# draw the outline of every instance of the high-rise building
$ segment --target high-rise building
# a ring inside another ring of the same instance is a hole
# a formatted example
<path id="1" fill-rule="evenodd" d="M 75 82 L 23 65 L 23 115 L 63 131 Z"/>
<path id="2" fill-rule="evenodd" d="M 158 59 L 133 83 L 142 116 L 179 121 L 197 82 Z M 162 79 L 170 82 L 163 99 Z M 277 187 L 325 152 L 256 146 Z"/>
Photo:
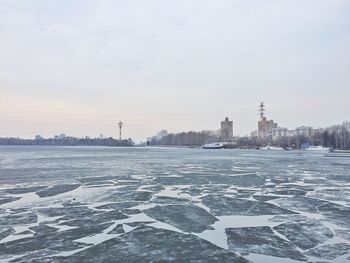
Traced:
<path id="1" fill-rule="evenodd" d="M 278 124 L 273 122 L 273 120 L 267 120 L 265 116 L 264 115 L 265 109 L 264 102 L 261 102 L 259 108 L 260 115 L 260 119 L 258 122 L 258 137 L 261 139 L 266 139 L 270 137 L 272 137 L 272 131 L 273 129 L 278 127 Z"/>
<path id="2" fill-rule="evenodd" d="M 233 138 L 233 121 L 230 121 L 228 117 L 226 117 L 224 121 L 221 121 L 221 127 L 220 131 L 221 139 L 225 141 L 230 140 Z"/>

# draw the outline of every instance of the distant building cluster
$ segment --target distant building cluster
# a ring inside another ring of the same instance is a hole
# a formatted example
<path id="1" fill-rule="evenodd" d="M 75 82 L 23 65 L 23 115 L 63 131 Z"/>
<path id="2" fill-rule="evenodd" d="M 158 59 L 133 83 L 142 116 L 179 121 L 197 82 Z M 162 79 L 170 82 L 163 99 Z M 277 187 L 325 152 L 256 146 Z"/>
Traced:
<path id="1" fill-rule="evenodd" d="M 279 127 L 277 122 L 274 122 L 274 120 L 268 120 L 265 115 L 265 107 L 264 102 L 261 102 L 259 106 L 259 112 L 260 118 L 258 122 L 258 130 L 251 133 L 251 137 L 257 137 L 262 140 L 266 140 L 277 139 L 283 137 L 290 137 L 302 135 L 308 137 L 312 136 L 315 131 L 313 127 L 307 126 L 301 126 L 294 129 L 290 129 L 283 127 Z M 227 117 L 221 122 L 221 126 L 219 132 L 218 130 L 218 135 L 223 142 L 231 142 L 235 140 L 233 133 L 233 121 Z M 157 136 L 159 137 L 159 133 Z"/>
<path id="2" fill-rule="evenodd" d="M 314 131 L 313 127 L 307 126 L 300 126 L 293 130 L 289 130 L 289 129 L 283 127 L 279 127 L 277 123 L 272 120 L 267 120 L 264 113 L 265 113 L 265 106 L 263 102 L 261 102 L 259 108 L 260 115 L 260 119 L 258 122 L 258 138 L 261 139 L 276 139 L 282 137 L 290 137 L 299 135 L 310 136 L 314 133 Z"/>

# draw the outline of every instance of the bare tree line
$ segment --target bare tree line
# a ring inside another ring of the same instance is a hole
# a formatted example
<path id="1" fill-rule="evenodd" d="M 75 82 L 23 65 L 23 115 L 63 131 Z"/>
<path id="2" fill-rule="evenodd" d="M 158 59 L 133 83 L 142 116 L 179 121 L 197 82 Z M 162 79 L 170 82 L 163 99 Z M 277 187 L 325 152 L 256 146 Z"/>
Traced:
<path id="1" fill-rule="evenodd" d="M 0 138 L 0 145 L 35 145 L 44 146 L 44 145 L 48 146 L 52 145 L 53 146 L 133 146 L 134 142 L 130 139 L 124 140 L 119 140 L 112 138 L 84 138 L 68 137 L 60 139 L 53 138 L 43 139 L 28 139 L 14 138 L 11 137 L 7 138 Z"/>
<path id="2" fill-rule="evenodd" d="M 189 131 L 189 132 L 174 133 L 170 133 L 165 136 L 161 137 L 163 138 L 152 137 L 148 142 L 149 145 L 158 145 L 179 146 L 199 146 L 207 143 L 216 142 L 220 140 L 219 136 L 216 135 L 209 131 L 203 131 L 197 132 L 193 131 Z"/>

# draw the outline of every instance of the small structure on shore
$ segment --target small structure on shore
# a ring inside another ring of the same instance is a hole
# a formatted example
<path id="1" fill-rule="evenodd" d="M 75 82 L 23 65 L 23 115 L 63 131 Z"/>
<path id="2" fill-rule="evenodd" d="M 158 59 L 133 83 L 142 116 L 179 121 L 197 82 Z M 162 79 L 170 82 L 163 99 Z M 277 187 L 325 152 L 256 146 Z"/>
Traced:
<path id="1" fill-rule="evenodd" d="M 118 124 L 119 130 L 119 140 L 122 141 L 122 129 L 123 123 L 121 120 Z"/>

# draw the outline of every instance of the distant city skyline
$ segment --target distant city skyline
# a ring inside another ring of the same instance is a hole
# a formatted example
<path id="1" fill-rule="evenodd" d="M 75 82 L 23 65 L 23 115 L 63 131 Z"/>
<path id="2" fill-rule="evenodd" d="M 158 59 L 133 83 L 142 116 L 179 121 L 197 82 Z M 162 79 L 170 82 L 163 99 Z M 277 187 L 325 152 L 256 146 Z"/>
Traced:
<path id="1" fill-rule="evenodd" d="M 144 1 L 16 1 L 0 0 L 0 137 L 15 136 L 31 138 L 39 134 L 45 137 L 52 137 L 56 134 L 97 137 L 102 134 L 119 138 L 118 122 L 123 121 L 123 137 L 141 141 L 163 129 L 173 132 L 196 130 L 220 130 L 220 123 L 226 116 L 233 120 L 234 135 L 248 135 L 257 128 L 259 101 L 265 101 L 267 118 L 272 119 L 282 127 L 293 128 L 303 125 L 308 125 L 316 128 L 329 126 L 349 119 L 350 105 L 350 2 L 346 0 L 323 1 L 318 0 L 302 1 L 244 1 Z"/>

